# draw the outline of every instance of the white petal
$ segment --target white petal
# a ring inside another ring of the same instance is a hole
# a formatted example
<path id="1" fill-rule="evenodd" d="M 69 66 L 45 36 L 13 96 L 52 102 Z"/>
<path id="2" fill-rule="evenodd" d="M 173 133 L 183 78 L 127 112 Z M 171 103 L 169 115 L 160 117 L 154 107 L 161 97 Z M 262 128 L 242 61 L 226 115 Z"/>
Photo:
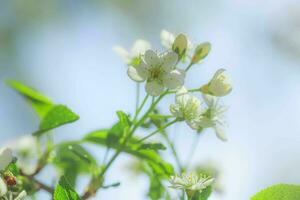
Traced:
<path id="1" fill-rule="evenodd" d="M 20 193 L 19 194 L 15 199 L 16 200 L 24 200 L 26 198 L 27 194 L 25 190 L 24 190 Z"/>
<path id="2" fill-rule="evenodd" d="M 171 33 L 165 30 L 162 30 L 160 36 L 161 42 L 164 47 L 168 49 L 171 49 L 174 41 L 175 40 L 175 36 Z"/>
<path id="3" fill-rule="evenodd" d="M 0 197 L 4 196 L 7 192 L 7 186 L 3 179 L 0 177 Z"/>
<path id="4" fill-rule="evenodd" d="M 129 77 L 133 80 L 137 82 L 142 82 L 146 80 L 148 73 L 146 69 L 141 65 L 140 65 L 136 67 L 130 66 L 129 65 L 128 69 L 127 73 Z"/>
<path id="5" fill-rule="evenodd" d="M 215 73 L 212 79 L 212 80 L 217 79 L 220 75 L 226 71 L 225 69 L 221 68 L 222 69 L 218 69 Z"/>
<path id="6" fill-rule="evenodd" d="M 198 122 L 198 125 L 202 127 L 203 128 L 207 128 L 215 126 L 215 122 L 213 121 L 207 117 L 201 117 Z"/>
<path id="7" fill-rule="evenodd" d="M 174 117 L 181 118 L 183 117 L 181 110 L 180 111 L 180 106 L 177 104 L 171 104 L 170 107 L 170 111 Z"/>
<path id="8" fill-rule="evenodd" d="M 168 52 L 163 55 L 162 56 L 163 63 L 162 64 L 162 69 L 167 72 L 169 72 L 173 69 L 174 69 L 176 62 L 177 64 L 178 59 L 178 55 L 176 53 L 172 52 Z"/>
<path id="9" fill-rule="evenodd" d="M 202 95 L 204 100 L 208 107 L 212 107 L 215 103 L 217 99 L 215 99 L 217 98 L 211 95 L 205 94 Z"/>
<path id="10" fill-rule="evenodd" d="M 4 148 L 6 149 L 2 149 L 0 152 L 0 170 L 4 170 L 12 161 L 13 159 L 12 150 L 8 148 Z"/>
<path id="11" fill-rule="evenodd" d="M 158 96 L 163 92 L 164 88 L 164 86 L 157 81 L 155 80 L 151 81 L 150 81 L 146 83 L 146 91 L 149 95 L 154 96 Z"/>
<path id="12" fill-rule="evenodd" d="M 151 49 L 151 44 L 148 42 L 144 40 L 140 39 L 136 40 L 132 48 L 131 53 L 132 57 L 136 57 L 141 55 L 145 53 L 147 50 Z"/>
<path id="13" fill-rule="evenodd" d="M 184 83 L 185 76 L 185 72 L 184 72 L 180 70 L 176 69 L 177 70 L 174 70 L 169 73 L 165 74 L 162 78 L 164 85 L 169 89 L 175 89 L 182 86 Z"/>
<path id="14" fill-rule="evenodd" d="M 161 60 L 158 56 L 157 53 L 152 50 L 148 50 L 145 52 L 144 59 L 148 67 L 151 68 L 155 67 L 161 64 Z"/>
<path id="15" fill-rule="evenodd" d="M 124 48 L 119 46 L 115 46 L 114 48 L 113 46 L 113 50 L 128 64 L 129 63 L 131 59 L 130 58 L 129 52 L 125 49 Z"/>
<path id="16" fill-rule="evenodd" d="M 223 141 L 227 141 L 227 137 L 226 137 L 224 129 L 220 126 L 215 126 L 214 129 L 216 133 L 217 137 Z"/>
<path id="17" fill-rule="evenodd" d="M 188 90 L 183 86 L 181 88 L 177 90 L 176 95 L 176 96 L 180 96 L 186 94 L 188 94 Z"/>

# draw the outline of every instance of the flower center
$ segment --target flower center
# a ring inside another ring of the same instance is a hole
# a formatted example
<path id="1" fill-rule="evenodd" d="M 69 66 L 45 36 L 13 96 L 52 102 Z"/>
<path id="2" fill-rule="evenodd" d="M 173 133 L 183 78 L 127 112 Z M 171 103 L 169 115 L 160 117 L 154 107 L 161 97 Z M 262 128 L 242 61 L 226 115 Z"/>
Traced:
<path id="1" fill-rule="evenodd" d="M 156 79 L 160 76 L 161 72 L 161 71 L 159 67 L 156 67 L 150 70 L 150 74 L 151 78 Z"/>

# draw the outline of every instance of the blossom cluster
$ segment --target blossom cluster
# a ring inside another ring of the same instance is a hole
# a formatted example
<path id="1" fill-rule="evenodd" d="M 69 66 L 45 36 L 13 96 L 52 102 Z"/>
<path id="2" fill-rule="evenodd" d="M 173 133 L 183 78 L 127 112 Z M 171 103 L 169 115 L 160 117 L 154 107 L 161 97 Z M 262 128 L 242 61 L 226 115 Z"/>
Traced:
<path id="1" fill-rule="evenodd" d="M 127 73 L 130 79 L 138 83 L 145 82 L 145 89 L 146 93 L 154 98 L 159 96 L 160 98 L 167 94 L 175 94 L 175 102 L 170 105 L 169 109 L 173 117 L 178 121 L 185 121 L 189 127 L 199 133 L 208 128 L 212 128 L 215 132 L 218 138 L 223 141 L 227 140 L 224 129 L 225 120 L 223 115 L 228 108 L 220 103 L 220 98 L 230 93 L 232 89 L 229 77 L 226 73 L 225 69 L 221 69 L 217 70 L 211 79 L 205 84 L 195 89 L 188 89 L 185 85 L 185 81 L 188 72 L 193 65 L 199 63 L 209 54 L 211 47 L 210 43 L 206 42 L 195 46 L 185 34 L 178 34 L 177 36 L 165 30 L 161 31 L 161 43 L 167 50 L 163 52 L 159 52 L 151 49 L 151 44 L 144 40 L 137 40 L 129 53 L 123 47 L 115 47 L 115 51 L 122 57 L 128 66 Z M 205 175 L 198 175 L 194 173 L 184 174 L 179 176 L 175 175 L 170 178 L 171 188 L 184 190 L 190 200 L 196 193 L 200 193 L 213 183 L 214 179 Z M 191 93 L 201 93 L 202 99 L 201 99 Z M 188 62 L 188 64 L 185 69 L 179 67 Z"/>
<path id="2" fill-rule="evenodd" d="M 128 66 L 127 73 L 130 79 L 136 82 L 146 82 L 145 89 L 148 94 L 155 97 L 161 95 L 165 92 L 176 93 L 175 98 L 175 103 L 170 105 L 170 113 L 180 121 L 184 121 L 194 130 L 200 132 L 204 129 L 209 128 L 213 129 L 221 140 L 225 141 L 226 137 L 224 129 L 225 122 L 224 118 L 224 114 L 227 108 L 219 102 L 219 98 L 225 96 L 231 92 L 232 88 L 229 77 L 226 73 L 225 69 L 221 69 L 217 70 L 211 80 L 207 83 L 198 88 L 190 90 L 184 86 L 187 73 L 192 66 L 200 62 L 207 56 L 210 51 L 211 47 L 210 43 L 206 42 L 195 46 L 186 35 L 182 34 L 175 35 L 165 30 L 161 31 L 161 43 L 167 50 L 163 52 L 159 52 L 152 50 L 149 42 L 140 39 L 135 42 L 130 53 L 121 47 L 114 47 L 115 51 L 122 57 Z M 178 65 L 181 62 L 185 63 L 189 59 L 189 65 L 184 69 L 179 68 Z M 198 92 L 202 94 L 202 100 L 190 94 L 193 92 Z"/>
<path id="3" fill-rule="evenodd" d="M 2 148 L 4 149 L 0 149 L 0 199 L 21 200 L 25 199 L 26 195 L 27 197 L 26 191 L 23 190 L 20 192 L 14 190 L 14 187 L 16 187 L 18 183 L 16 178 L 10 170 L 8 169 L 10 164 L 14 162 L 15 159 L 14 159 L 12 151 L 10 148 Z"/>

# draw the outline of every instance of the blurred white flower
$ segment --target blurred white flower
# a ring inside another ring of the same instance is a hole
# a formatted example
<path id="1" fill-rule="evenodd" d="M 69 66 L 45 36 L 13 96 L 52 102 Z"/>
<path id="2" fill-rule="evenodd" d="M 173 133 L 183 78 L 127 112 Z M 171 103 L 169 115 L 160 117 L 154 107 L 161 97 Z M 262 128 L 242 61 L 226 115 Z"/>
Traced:
<path id="1" fill-rule="evenodd" d="M 4 148 L 0 149 L 0 170 L 5 170 L 6 168 L 13 160 L 12 150 L 9 148 Z"/>
<path id="2" fill-rule="evenodd" d="M 197 174 L 193 173 L 185 174 L 183 172 L 183 174 L 179 176 L 177 175 L 173 176 L 172 175 L 170 180 L 171 186 L 170 185 L 171 188 L 185 190 L 188 195 L 191 194 L 191 196 L 196 192 L 200 192 L 204 189 L 209 186 L 213 184 L 214 179 L 210 177 L 203 174 L 202 173 L 199 177 Z"/>
<path id="3" fill-rule="evenodd" d="M 7 186 L 4 180 L 0 177 L 0 197 L 4 196 L 7 192 Z"/>
<path id="4" fill-rule="evenodd" d="M 17 200 L 24 200 L 25 199 L 27 195 L 26 191 L 23 190 L 20 194 L 19 192 L 19 195 L 14 199 Z"/>
<path id="5" fill-rule="evenodd" d="M 158 96 L 164 91 L 165 87 L 169 89 L 175 89 L 180 87 L 184 84 L 185 72 L 181 70 L 175 68 L 178 58 L 177 54 L 173 52 L 169 52 L 158 54 L 152 50 L 147 50 L 144 56 L 142 56 L 141 62 L 138 66 L 132 67 L 134 66 L 129 66 L 128 71 L 128 75 L 133 81 L 140 82 L 147 81 L 146 86 L 146 92 L 152 96 Z"/>
<path id="6" fill-rule="evenodd" d="M 232 89 L 232 84 L 231 86 L 230 80 L 227 74 L 225 74 L 225 69 L 219 69 L 214 75 L 210 82 L 207 84 L 201 87 L 200 90 L 201 91 L 206 94 L 209 94 L 215 96 L 224 96 L 230 93 Z"/>
<path id="7" fill-rule="evenodd" d="M 226 141 L 227 140 L 224 129 L 225 123 L 226 125 L 224 113 L 226 112 L 227 108 L 227 107 L 220 104 L 218 98 L 215 97 L 210 95 L 205 95 L 204 93 L 203 97 L 205 104 L 206 102 L 207 108 L 203 114 L 199 116 L 193 122 L 193 123 L 197 129 L 206 128 L 213 128 L 218 138 L 224 141 Z"/>
<path id="8" fill-rule="evenodd" d="M 175 41 L 176 36 L 168 31 L 166 30 L 162 30 L 160 35 L 161 43 L 166 49 L 172 49 L 174 41 Z M 193 48 L 193 46 L 190 40 L 187 37 L 187 50 L 189 50 Z"/>
<path id="9" fill-rule="evenodd" d="M 172 114 L 172 115 L 181 120 L 186 120 L 186 121 L 189 125 L 189 122 L 198 116 L 200 112 L 200 107 L 201 103 L 199 99 L 189 94 L 185 87 L 183 87 L 177 91 L 175 98 L 175 104 L 171 104 L 170 107 L 170 111 Z"/>
<path id="10" fill-rule="evenodd" d="M 18 158 L 17 162 L 20 167 L 24 172 L 29 174 L 33 173 L 36 168 L 37 162 L 36 158 L 38 157 L 38 142 L 36 138 L 30 135 L 26 135 L 8 144 L 7 146 L 12 149 L 16 153 Z"/>
<path id="11" fill-rule="evenodd" d="M 112 49 L 125 61 L 125 63 L 129 65 L 131 64 L 135 64 L 137 59 L 142 55 L 148 50 L 151 49 L 151 44 L 145 40 L 139 39 L 137 40 L 136 40 L 132 47 L 130 51 L 128 51 L 122 47 L 120 46 L 116 46 Z"/>

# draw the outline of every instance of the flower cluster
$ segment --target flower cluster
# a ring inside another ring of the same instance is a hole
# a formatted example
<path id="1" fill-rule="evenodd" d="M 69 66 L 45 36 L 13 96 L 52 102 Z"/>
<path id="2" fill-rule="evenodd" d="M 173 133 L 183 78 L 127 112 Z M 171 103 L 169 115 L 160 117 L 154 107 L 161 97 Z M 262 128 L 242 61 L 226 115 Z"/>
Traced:
<path id="1" fill-rule="evenodd" d="M 120 47 L 115 47 L 116 52 L 122 56 L 128 65 L 127 75 L 135 82 L 146 82 L 145 89 L 148 94 L 155 97 L 164 94 L 164 92 L 171 93 L 176 93 L 175 98 L 175 103 L 170 105 L 170 113 L 180 121 L 184 121 L 194 130 L 199 132 L 207 128 L 212 128 L 220 139 L 225 141 L 226 139 L 224 128 L 225 121 L 224 114 L 227 108 L 220 103 L 219 98 L 225 96 L 231 92 L 232 88 L 229 77 L 227 75 L 225 69 L 219 69 L 208 83 L 196 89 L 189 90 L 184 86 L 186 74 L 193 65 L 200 62 L 209 54 L 211 47 L 210 43 L 206 42 L 195 46 L 184 34 L 175 35 L 165 30 L 161 31 L 161 43 L 167 50 L 161 53 L 151 50 L 151 44 L 144 40 L 136 40 L 130 53 Z M 189 65 L 184 69 L 178 68 L 178 63 L 187 61 L 189 58 Z M 194 92 L 202 93 L 203 101 L 189 93 Z M 203 106 L 202 102 L 206 103 Z"/>
<path id="2" fill-rule="evenodd" d="M 5 199 L 24 200 L 27 195 L 25 191 L 17 192 L 12 189 L 17 185 L 17 181 L 15 176 L 7 169 L 12 162 L 14 162 L 14 158 L 12 154 L 12 150 L 8 148 L 4 148 L 0 150 L 0 200 Z"/>

